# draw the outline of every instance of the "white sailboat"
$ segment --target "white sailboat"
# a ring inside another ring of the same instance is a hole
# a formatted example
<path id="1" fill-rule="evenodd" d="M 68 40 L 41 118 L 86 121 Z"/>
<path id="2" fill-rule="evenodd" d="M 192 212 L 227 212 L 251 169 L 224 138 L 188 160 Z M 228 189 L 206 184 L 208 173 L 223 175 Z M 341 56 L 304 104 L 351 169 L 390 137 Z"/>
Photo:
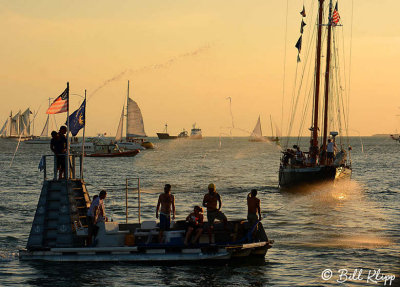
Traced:
<path id="1" fill-rule="evenodd" d="M 153 143 L 143 140 L 147 136 L 145 132 L 144 127 L 143 117 L 140 109 L 137 103 L 129 97 L 129 82 L 128 80 L 127 101 L 127 111 L 126 118 L 127 116 L 126 125 L 126 137 L 123 141 L 123 133 L 124 111 L 124 107 L 123 107 L 121 116 L 117 130 L 115 140 L 118 146 L 123 148 L 127 150 L 132 150 L 137 149 L 141 150 L 145 149 L 154 148 Z"/>
<path id="2" fill-rule="evenodd" d="M 250 136 L 249 141 L 254 142 L 260 142 L 265 141 L 265 139 L 262 135 L 262 131 L 261 127 L 260 116 L 259 116 L 256 124 L 253 130 L 253 131 Z"/>
<path id="3" fill-rule="evenodd" d="M 3 125 L 0 131 L 0 138 L 19 139 L 26 140 L 32 137 L 30 129 L 30 116 L 32 113 L 28 107 L 22 114 L 20 110 L 16 115 L 13 116 L 11 111 L 10 115 Z"/>

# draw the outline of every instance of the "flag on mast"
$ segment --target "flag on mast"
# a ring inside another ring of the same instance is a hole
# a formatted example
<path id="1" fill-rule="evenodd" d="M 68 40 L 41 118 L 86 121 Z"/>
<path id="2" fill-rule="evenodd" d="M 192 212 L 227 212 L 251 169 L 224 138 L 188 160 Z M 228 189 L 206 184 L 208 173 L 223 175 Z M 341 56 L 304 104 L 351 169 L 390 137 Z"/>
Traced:
<path id="1" fill-rule="evenodd" d="M 69 94 L 69 88 L 67 87 L 61 95 L 56 98 L 46 112 L 46 114 L 55 114 L 60 113 L 67 112 L 68 108 Z"/>
<path id="2" fill-rule="evenodd" d="M 338 24 L 340 20 L 340 16 L 338 12 L 338 2 L 336 2 L 335 8 L 332 15 L 332 23 L 333 25 L 337 25 Z"/>
<path id="3" fill-rule="evenodd" d="M 78 134 L 79 130 L 85 126 L 85 113 L 86 99 L 85 99 L 79 108 L 69 116 L 69 129 L 72 135 L 72 136 L 76 136 Z"/>
<path id="4" fill-rule="evenodd" d="M 302 35 L 301 35 L 297 42 L 295 46 L 298 50 L 298 54 L 299 53 L 301 52 L 302 42 Z"/>

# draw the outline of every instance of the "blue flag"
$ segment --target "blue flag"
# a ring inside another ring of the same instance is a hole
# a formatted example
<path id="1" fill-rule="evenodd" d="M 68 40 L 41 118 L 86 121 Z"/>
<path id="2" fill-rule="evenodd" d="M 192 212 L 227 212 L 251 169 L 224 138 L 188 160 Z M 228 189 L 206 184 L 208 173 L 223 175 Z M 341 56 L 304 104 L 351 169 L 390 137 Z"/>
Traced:
<path id="1" fill-rule="evenodd" d="M 72 136 L 76 136 L 78 134 L 79 130 L 85 126 L 85 108 L 86 100 L 84 100 L 80 107 L 74 112 L 69 116 L 69 129 L 71 132 Z"/>

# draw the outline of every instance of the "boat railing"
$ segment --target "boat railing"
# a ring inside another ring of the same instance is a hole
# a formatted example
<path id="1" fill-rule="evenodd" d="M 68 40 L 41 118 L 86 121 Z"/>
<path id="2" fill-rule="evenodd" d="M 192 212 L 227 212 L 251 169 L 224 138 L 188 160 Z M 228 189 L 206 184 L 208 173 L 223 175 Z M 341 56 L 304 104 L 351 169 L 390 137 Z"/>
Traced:
<path id="1" fill-rule="evenodd" d="M 83 158 L 82 154 L 77 155 L 73 154 L 69 155 L 69 161 L 65 160 L 66 177 L 68 179 L 83 179 L 84 170 L 83 169 Z M 57 157 L 61 157 L 64 156 L 66 160 L 68 155 L 56 155 L 43 155 L 39 164 L 39 168 L 44 171 L 44 180 L 49 180 L 48 175 L 53 175 L 53 179 L 56 180 L 57 178 L 58 168 L 57 161 Z M 51 165 L 51 161 L 53 164 L 53 172 L 48 170 Z M 78 169 L 77 162 L 77 157 L 78 159 L 79 168 Z"/>

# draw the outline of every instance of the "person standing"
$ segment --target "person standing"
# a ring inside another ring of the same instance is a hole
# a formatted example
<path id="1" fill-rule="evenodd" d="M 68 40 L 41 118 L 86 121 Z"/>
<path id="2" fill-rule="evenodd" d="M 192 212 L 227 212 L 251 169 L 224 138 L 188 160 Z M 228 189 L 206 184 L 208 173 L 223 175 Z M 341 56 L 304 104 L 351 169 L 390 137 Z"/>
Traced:
<path id="1" fill-rule="evenodd" d="M 327 150 L 327 163 L 328 165 L 332 165 L 334 160 L 334 155 L 336 150 L 336 146 L 335 142 L 330 139 L 328 139 Z"/>
<path id="2" fill-rule="evenodd" d="M 214 227 L 214 223 L 215 219 L 217 219 L 224 222 L 224 226 L 226 229 L 227 222 L 227 218 L 221 210 L 220 210 L 222 206 L 222 203 L 220 195 L 216 192 L 216 188 L 214 184 L 210 183 L 208 186 L 208 191 L 209 191 L 204 197 L 203 202 L 203 206 L 207 208 L 207 217 L 209 228 L 208 227 L 209 235 L 210 244 L 212 241 L 212 235 Z"/>
<path id="3" fill-rule="evenodd" d="M 61 126 L 57 136 L 57 140 L 55 140 L 54 149 L 55 155 L 56 153 L 57 163 L 57 167 L 59 171 L 59 180 L 65 178 L 65 170 L 66 166 L 65 166 L 67 150 L 67 140 L 65 134 L 66 136 L 67 129 L 65 126 Z"/>
<path id="4" fill-rule="evenodd" d="M 164 188 L 164 193 L 160 194 L 158 200 L 156 211 L 156 219 L 160 218 L 160 227 L 159 238 L 158 238 L 160 243 L 162 242 L 163 236 L 164 231 L 166 231 L 170 229 L 171 216 L 171 208 L 172 210 L 172 214 L 173 214 L 172 218 L 174 221 L 175 217 L 175 200 L 174 195 L 171 194 L 171 186 L 170 184 L 166 184 Z M 160 214 L 159 216 L 159 212 L 160 210 Z M 160 209 L 161 206 L 161 211 Z"/>
<path id="5" fill-rule="evenodd" d="M 259 221 L 261 220 L 260 201 L 256 196 L 257 196 L 257 191 L 256 189 L 252 189 L 250 193 L 247 196 L 248 213 L 247 217 L 248 221 L 250 224 L 251 228 Z"/>
<path id="6" fill-rule="evenodd" d="M 56 131 L 52 131 L 51 134 L 50 148 L 52 152 L 53 152 L 55 156 L 54 157 L 54 180 L 58 179 L 57 178 L 57 174 L 59 170 L 57 158 L 57 150 L 56 150 L 58 138 L 58 134 Z"/>

